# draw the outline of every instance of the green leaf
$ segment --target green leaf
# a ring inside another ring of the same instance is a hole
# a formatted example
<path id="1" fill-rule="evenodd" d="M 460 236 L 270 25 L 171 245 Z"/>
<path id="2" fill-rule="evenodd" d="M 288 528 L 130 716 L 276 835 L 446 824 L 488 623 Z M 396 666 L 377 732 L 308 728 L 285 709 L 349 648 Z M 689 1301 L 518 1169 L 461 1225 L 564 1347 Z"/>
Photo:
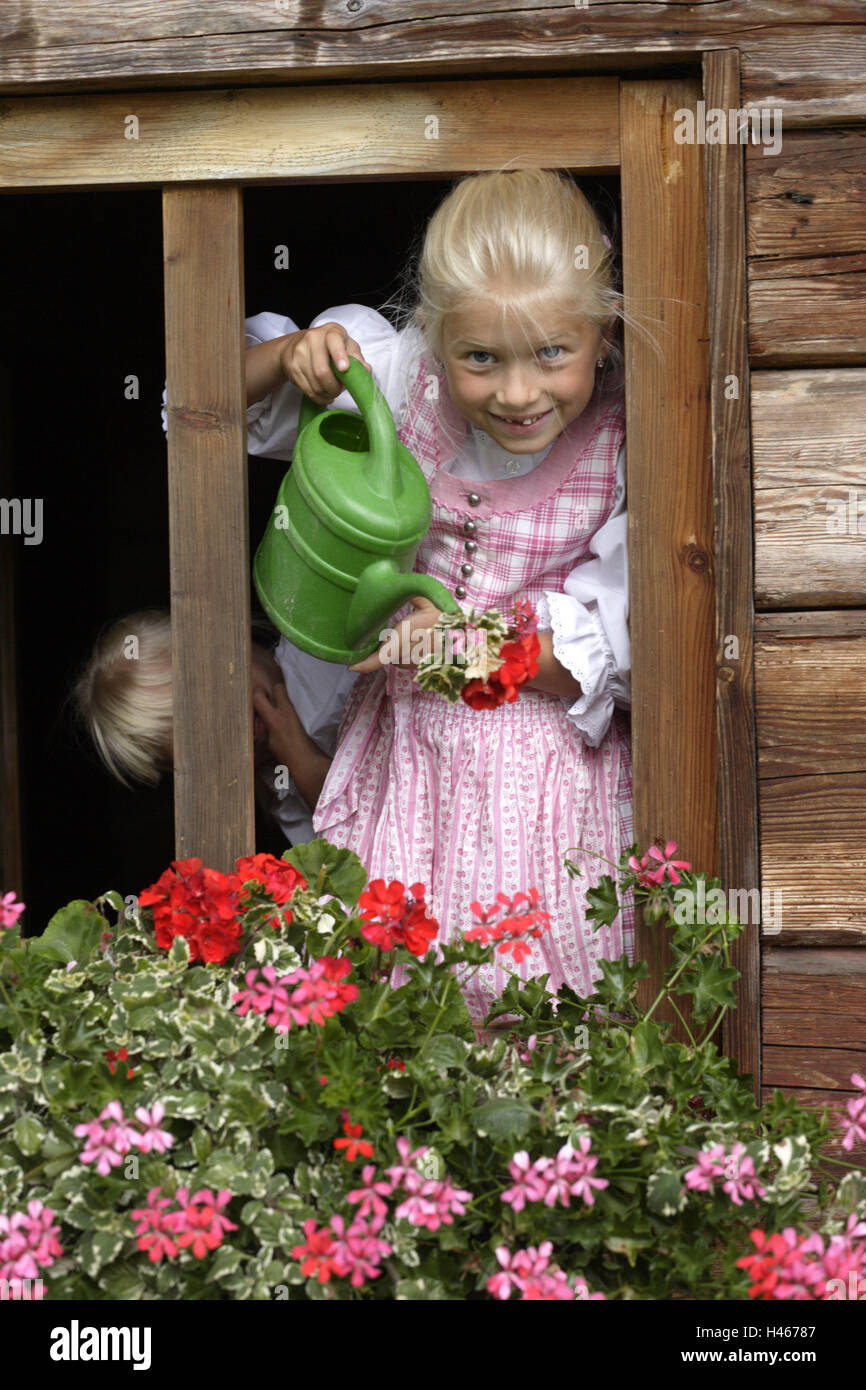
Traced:
<path id="1" fill-rule="evenodd" d="M 679 1173 L 672 1169 L 660 1169 L 649 1176 L 647 1187 L 647 1205 L 652 1212 L 663 1217 L 671 1217 L 684 1208 L 687 1202 L 687 1193 L 683 1188 Z"/>
<path id="2" fill-rule="evenodd" d="M 603 875 L 597 886 L 588 888 L 586 896 L 587 906 L 586 917 L 593 921 L 593 931 L 600 927 L 612 925 L 620 909 L 616 885 L 610 875 Z"/>
<path id="3" fill-rule="evenodd" d="M 665 1062 L 665 1052 L 658 1025 L 651 1019 L 642 1019 L 633 1027 L 630 1047 L 637 1067 L 642 1073 Z"/>
<path id="4" fill-rule="evenodd" d="M 80 965 L 84 965 L 99 946 L 103 933 L 108 929 L 108 922 L 91 903 L 84 900 L 75 900 L 59 910 L 51 919 L 42 935 L 29 941 L 29 950 L 34 954 L 59 961 L 64 965 L 74 960 Z"/>
<path id="5" fill-rule="evenodd" d="M 734 968 L 726 966 L 720 953 L 714 953 L 711 957 L 700 956 L 696 958 L 693 968 L 681 978 L 676 987 L 676 992 L 693 995 L 693 1014 L 698 1021 L 706 1020 L 718 1007 L 736 1007 L 736 997 L 732 988 L 734 981 L 740 978 L 740 972 Z"/>
<path id="6" fill-rule="evenodd" d="M 330 894 L 344 903 L 356 903 L 367 882 L 367 873 L 357 855 L 348 849 L 338 848 L 323 839 L 316 839 L 306 844 L 296 845 L 283 854 L 283 859 L 301 872 L 312 890 L 319 887 L 321 871 L 325 872 L 321 882 L 320 896 Z"/>
<path id="7" fill-rule="evenodd" d="M 87 1232 L 78 1243 L 76 1250 L 77 1261 L 86 1274 L 93 1278 L 97 1276 L 104 1265 L 111 1263 L 119 1253 L 127 1238 L 122 1232 L 100 1230 Z"/>
<path id="8" fill-rule="evenodd" d="M 13 1140 L 21 1152 L 26 1155 L 33 1155 L 39 1151 L 45 1138 L 45 1130 L 40 1120 L 33 1115 L 25 1114 L 18 1118 L 13 1127 Z"/>
<path id="9" fill-rule="evenodd" d="M 225 1278 L 236 1271 L 241 1261 L 241 1252 L 232 1246 L 222 1246 L 209 1262 L 207 1270 L 207 1282 L 214 1282 Z"/>
<path id="10" fill-rule="evenodd" d="M 422 1051 L 421 1056 L 424 1061 L 437 1068 L 459 1067 L 463 1065 L 470 1050 L 469 1046 L 461 1039 L 451 1034 L 443 1034 L 432 1037 Z"/>
<path id="11" fill-rule="evenodd" d="M 528 1130 L 535 1118 L 535 1112 L 527 1102 L 515 1097 L 490 1100 L 475 1109 L 471 1115 L 477 1132 L 482 1136 L 489 1136 L 495 1140 L 521 1136 Z"/>
<path id="12" fill-rule="evenodd" d="M 188 966 L 190 961 L 190 948 L 188 940 L 182 936 L 176 936 L 173 941 L 168 953 L 168 960 L 171 967 L 182 970 Z"/>

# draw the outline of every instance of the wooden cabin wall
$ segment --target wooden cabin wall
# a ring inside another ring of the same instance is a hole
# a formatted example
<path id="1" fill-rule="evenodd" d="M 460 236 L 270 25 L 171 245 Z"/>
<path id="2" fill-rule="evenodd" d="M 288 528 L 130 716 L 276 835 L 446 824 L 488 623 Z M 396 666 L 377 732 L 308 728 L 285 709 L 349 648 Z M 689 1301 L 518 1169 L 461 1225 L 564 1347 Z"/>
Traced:
<path id="1" fill-rule="evenodd" d="M 866 841 L 862 808 L 866 791 L 866 468 L 866 178 L 866 8 L 862 0 L 716 0 L 705 3 L 526 0 L 510 9 L 500 0 L 430 0 L 225 0 L 5 0 L 0 21 L 0 91 L 8 94 L 401 79 L 466 74 L 690 71 L 712 49 L 738 49 L 742 76 L 741 100 L 780 110 L 785 134 L 778 156 L 746 148 L 746 192 L 755 546 L 755 679 L 762 888 L 782 892 L 782 931 L 763 937 L 763 1086 L 783 1086 L 807 1100 L 845 1099 L 853 1070 L 866 1071 Z M 834 503 L 846 504 L 846 525 L 829 530 Z"/>

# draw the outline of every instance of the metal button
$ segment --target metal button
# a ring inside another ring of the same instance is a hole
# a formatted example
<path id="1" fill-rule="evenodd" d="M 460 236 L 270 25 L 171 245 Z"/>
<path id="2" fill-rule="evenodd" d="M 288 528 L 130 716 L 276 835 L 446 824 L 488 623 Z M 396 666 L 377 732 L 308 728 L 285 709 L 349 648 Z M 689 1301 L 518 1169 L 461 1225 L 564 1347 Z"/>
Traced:
<path id="1" fill-rule="evenodd" d="M 465 563 L 461 565 L 460 573 L 465 577 L 471 576 L 474 571 L 473 564 Z"/>
<path id="2" fill-rule="evenodd" d="M 472 540 L 467 540 L 464 544 L 465 551 L 470 555 L 474 555 L 477 550 L 477 543 Z"/>
<path id="3" fill-rule="evenodd" d="M 469 518 L 463 524 L 464 535 L 473 536 L 477 533 L 477 524 Z"/>
<path id="4" fill-rule="evenodd" d="M 470 492 L 467 496 L 467 500 L 471 506 L 478 506 L 481 500 L 480 495 L 475 492 Z"/>
<path id="5" fill-rule="evenodd" d="M 465 599 L 467 591 L 463 585 L 457 585 L 454 590 L 456 598 L 461 599 Z"/>

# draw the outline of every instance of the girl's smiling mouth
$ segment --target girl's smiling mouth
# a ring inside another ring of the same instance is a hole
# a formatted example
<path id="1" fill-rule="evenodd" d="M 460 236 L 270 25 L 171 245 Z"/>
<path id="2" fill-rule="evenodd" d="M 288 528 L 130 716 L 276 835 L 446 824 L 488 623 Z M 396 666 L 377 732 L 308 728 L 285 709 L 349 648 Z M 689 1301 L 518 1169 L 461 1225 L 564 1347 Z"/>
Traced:
<path id="1" fill-rule="evenodd" d="M 501 426 L 510 431 L 521 433 L 530 432 L 546 421 L 552 415 L 552 408 L 545 411 L 529 415 L 510 417 L 490 412 L 493 418 Z"/>

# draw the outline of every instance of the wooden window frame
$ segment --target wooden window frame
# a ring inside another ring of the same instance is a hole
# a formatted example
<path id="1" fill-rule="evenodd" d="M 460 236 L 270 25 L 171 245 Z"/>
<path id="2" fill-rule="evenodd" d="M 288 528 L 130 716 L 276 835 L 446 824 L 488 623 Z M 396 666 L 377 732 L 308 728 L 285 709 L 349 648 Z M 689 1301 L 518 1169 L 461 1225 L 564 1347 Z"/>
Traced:
<path id="1" fill-rule="evenodd" d="M 221 869 L 254 848 L 245 405 L 242 191 L 243 185 L 449 177 L 473 170 L 540 163 L 581 173 L 619 173 L 622 182 L 624 290 L 663 330 L 659 355 L 642 336 L 626 329 L 630 596 L 633 666 L 632 732 L 635 785 L 635 840 L 674 838 L 685 857 L 740 890 L 758 888 L 758 861 L 752 659 L 752 526 L 745 312 L 745 248 L 741 146 L 675 144 L 673 111 L 699 101 L 728 110 L 739 106 L 739 53 L 734 48 L 704 54 L 701 77 L 484 76 L 461 80 L 7 98 L 4 103 L 5 152 L 0 191 L 163 187 L 173 676 L 175 683 L 175 815 L 177 856 L 198 854 Z M 753 924 L 731 954 L 744 978 L 721 1046 L 759 1081 L 760 928 Z M 637 951 L 652 964 L 651 990 L 662 967 L 653 933 L 638 912 Z M 736 660 L 723 656 L 730 636 L 740 643 Z M 437 139 L 428 138 L 430 115 L 438 118 Z M 135 116 L 137 139 L 125 138 Z"/>

